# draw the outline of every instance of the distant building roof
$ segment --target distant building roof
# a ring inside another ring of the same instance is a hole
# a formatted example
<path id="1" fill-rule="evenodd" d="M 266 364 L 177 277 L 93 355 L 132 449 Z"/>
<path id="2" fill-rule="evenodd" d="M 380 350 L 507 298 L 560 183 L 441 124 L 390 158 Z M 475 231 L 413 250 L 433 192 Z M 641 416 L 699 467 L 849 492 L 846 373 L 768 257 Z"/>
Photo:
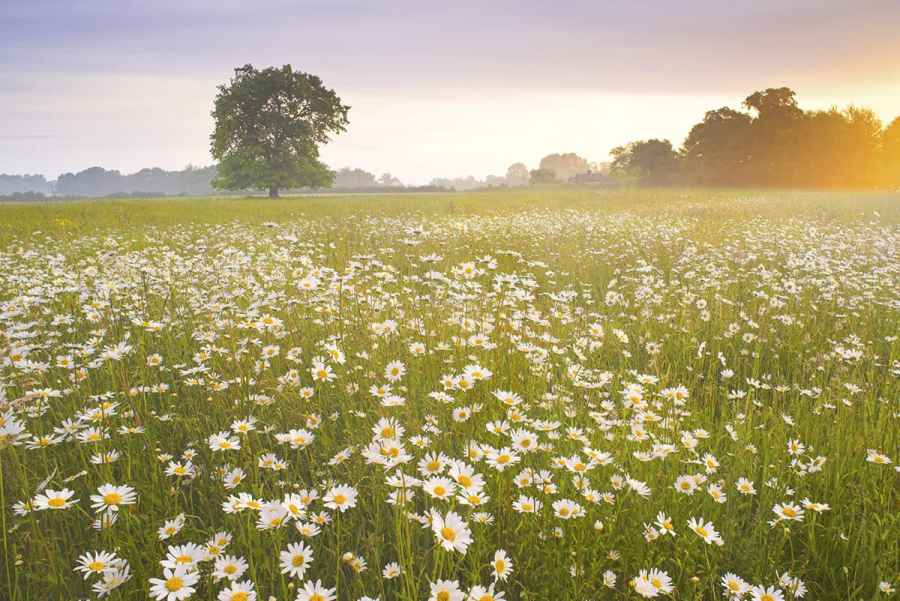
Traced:
<path id="1" fill-rule="evenodd" d="M 607 174 L 589 171 L 585 173 L 577 174 L 569 179 L 569 183 L 573 184 L 588 185 L 616 185 L 616 182 L 610 178 Z"/>

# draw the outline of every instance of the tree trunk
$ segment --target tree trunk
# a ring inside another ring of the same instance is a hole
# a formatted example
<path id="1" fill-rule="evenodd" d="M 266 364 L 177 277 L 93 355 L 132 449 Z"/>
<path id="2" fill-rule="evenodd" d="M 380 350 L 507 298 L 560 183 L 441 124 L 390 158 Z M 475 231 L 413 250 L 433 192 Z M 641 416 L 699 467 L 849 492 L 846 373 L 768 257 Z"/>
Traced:
<path id="1" fill-rule="evenodd" d="M 279 198 L 279 189 L 278 187 L 273 185 L 269 187 L 269 192 L 268 194 L 269 198 Z"/>

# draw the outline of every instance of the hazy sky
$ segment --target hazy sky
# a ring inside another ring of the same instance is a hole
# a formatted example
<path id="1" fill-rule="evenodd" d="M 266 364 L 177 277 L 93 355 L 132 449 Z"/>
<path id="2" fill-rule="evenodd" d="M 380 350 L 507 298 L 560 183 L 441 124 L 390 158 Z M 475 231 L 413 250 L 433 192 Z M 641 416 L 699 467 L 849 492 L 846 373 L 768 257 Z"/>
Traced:
<path id="1" fill-rule="evenodd" d="M 738 103 L 753 90 L 784 85 L 794 87 L 806 109 L 858 103 L 872 108 L 887 122 L 900 114 L 900 0 L 608 1 L 395 1 L 65 0 L 0 0 L 0 173 L 42 173 L 50 177 L 96 165 L 131 172 L 148 165 L 179 169 L 188 163 L 209 165 L 208 141 L 215 86 L 231 77 L 233 67 L 249 62 L 257 66 L 285 64 L 317 74 L 351 106 L 349 130 L 323 149 L 323 159 L 333 167 L 354 166 L 380 173 L 388 170 L 406 182 L 421 183 L 435 176 L 502 174 L 514 160 L 534 166 L 545 153 L 574 151 L 592 160 L 604 160 L 612 146 L 646 137 L 669 137 L 677 146 L 706 110 Z"/>

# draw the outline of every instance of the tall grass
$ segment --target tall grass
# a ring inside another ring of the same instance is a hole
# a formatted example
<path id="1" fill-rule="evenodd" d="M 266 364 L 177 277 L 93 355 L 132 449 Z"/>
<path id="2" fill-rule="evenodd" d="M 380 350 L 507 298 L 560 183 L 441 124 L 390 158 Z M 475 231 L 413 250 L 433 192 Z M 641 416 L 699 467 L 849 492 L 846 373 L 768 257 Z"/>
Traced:
<path id="1" fill-rule="evenodd" d="M 257 599 L 309 599 L 303 584 L 316 581 L 342 599 L 439 599 L 443 580 L 475 599 L 618 599 L 622 598 L 729 599 L 721 579 L 731 573 L 748 584 L 742 598 L 871 599 L 890 595 L 900 568 L 897 453 L 900 388 L 900 207 L 897 195 L 687 190 L 543 190 L 444 195 L 263 199 L 157 199 L 0 206 L 0 446 L 3 546 L 0 599 L 147 598 L 172 545 L 197 544 L 205 550 L 184 565 L 200 576 L 191 599 L 242 599 L 213 573 L 216 556 L 243 557 Z M 81 554 L 103 550 L 128 563 L 127 581 L 104 587 L 102 570 L 85 578 L 74 570 Z M 464 552 L 446 550 L 430 524 L 451 512 L 460 515 L 473 540 Z M 90 499 L 106 483 L 133 487 L 138 502 L 106 513 L 93 510 Z M 300 540 L 313 549 L 313 560 L 301 579 L 282 573 L 278 554 Z M 289 493 L 316 490 L 318 495 L 300 514 L 260 527 Z M 322 497 L 339 484 L 358 491 L 356 505 L 343 512 L 326 506 Z M 75 492 L 68 509 L 38 509 L 38 495 L 64 488 Z M 712 523 L 723 542 L 709 544 L 687 525 L 693 517 Z M 240 441 L 240 450 L 213 450 L 208 437 L 223 431 Z M 491 561 L 500 549 L 514 562 L 507 579 L 495 578 Z M 294 449 L 275 435 L 305 429 L 315 441 Z M 484 481 L 465 490 L 451 465 L 467 466 Z M 160 541 L 158 529 L 181 513 L 185 524 L 175 535 Z M 461 493 L 437 499 L 435 478 L 447 478 Z M 226 489 L 222 476 L 239 466 L 246 474 L 239 486 Z M 516 510 L 523 495 L 544 505 L 535 514 Z M 192 476 L 166 475 L 167 467 L 190 460 Z M 653 568 L 672 580 L 670 587 L 639 574 Z M 385 418 L 406 431 L 386 436 L 377 431 Z M 232 537 L 224 551 L 208 545 L 222 531 Z M 285 468 L 273 471 L 260 462 L 270 452 Z M 671 521 L 675 536 L 654 523 L 661 512 Z M 246 494 L 235 513 L 223 508 L 238 493 Z M 573 517 L 560 513 L 561 501 L 578 503 Z M 802 509 L 802 519 L 785 517 L 785 504 Z M 402 573 L 390 579 L 381 570 L 394 561 Z M 675 488 L 687 479 L 698 489 L 690 495 Z M 510 468 L 496 462 L 504 453 L 519 459 Z M 741 478 L 753 483 L 753 495 L 737 490 Z M 398 360 L 406 372 L 396 379 L 388 369 Z M 91 427 L 104 432 L 99 441 L 84 440 Z M 479 492 L 482 505 L 473 508 L 464 497 Z M 233 422 L 253 417 L 248 433 Z"/>

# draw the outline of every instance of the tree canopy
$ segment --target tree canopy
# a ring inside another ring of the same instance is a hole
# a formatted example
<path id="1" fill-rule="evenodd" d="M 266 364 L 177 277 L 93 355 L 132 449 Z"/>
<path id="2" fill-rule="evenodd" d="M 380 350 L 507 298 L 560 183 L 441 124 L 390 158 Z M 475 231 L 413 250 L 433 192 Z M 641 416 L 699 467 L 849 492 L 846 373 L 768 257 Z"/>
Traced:
<path id="1" fill-rule="evenodd" d="M 588 161 L 582 157 L 574 153 L 553 153 L 542 158 L 539 165 L 539 169 L 552 171 L 556 180 L 565 182 L 575 175 L 588 172 L 590 168 Z"/>
<path id="2" fill-rule="evenodd" d="M 212 115 L 216 124 L 211 139 L 211 153 L 219 161 L 217 178 L 212 182 L 217 188 L 233 190 L 250 189 L 268 190 L 270 196 L 275 197 L 283 189 L 306 187 L 329 187 L 335 175 L 319 159 L 319 145 L 327 143 L 333 134 L 344 131 L 348 123 L 349 106 L 344 105 L 334 91 L 324 86 L 320 78 L 294 69 L 289 65 L 259 70 L 248 64 L 236 69 L 230 82 L 219 86 Z"/>
<path id="3" fill-rule="evenodd" d="M 864 188 L 900 185 L 900 118 L 885 128 L 871 110 L 854 106 L 807 112 L 798 106 L 794 90 L 782 86 L 755 92 L 745 99 L 740 110 L 724 107 L 707 112 L 701 122 L 693 126 L 680 149 L 676 151 L 668 140 L 652 140 L 635 142 L 612 149 L 614 175 L 640 184 L 659 185 L 670 183 L 693 185 L 730 186 Z"/>
<path id="4" fill-rule="evenodd" d="M 648 140 L 633 142 L 627 145 L 615 148 L 610 152 L 613 158 L 611 169 L 612 174 L 626 179 L 630 179 L 648 185 L 668 185 L 674 182 L 678 174 L 679 165 L 677 153 L 673 150 L 671 142 L 667 140 L 652 139 Z"/>

